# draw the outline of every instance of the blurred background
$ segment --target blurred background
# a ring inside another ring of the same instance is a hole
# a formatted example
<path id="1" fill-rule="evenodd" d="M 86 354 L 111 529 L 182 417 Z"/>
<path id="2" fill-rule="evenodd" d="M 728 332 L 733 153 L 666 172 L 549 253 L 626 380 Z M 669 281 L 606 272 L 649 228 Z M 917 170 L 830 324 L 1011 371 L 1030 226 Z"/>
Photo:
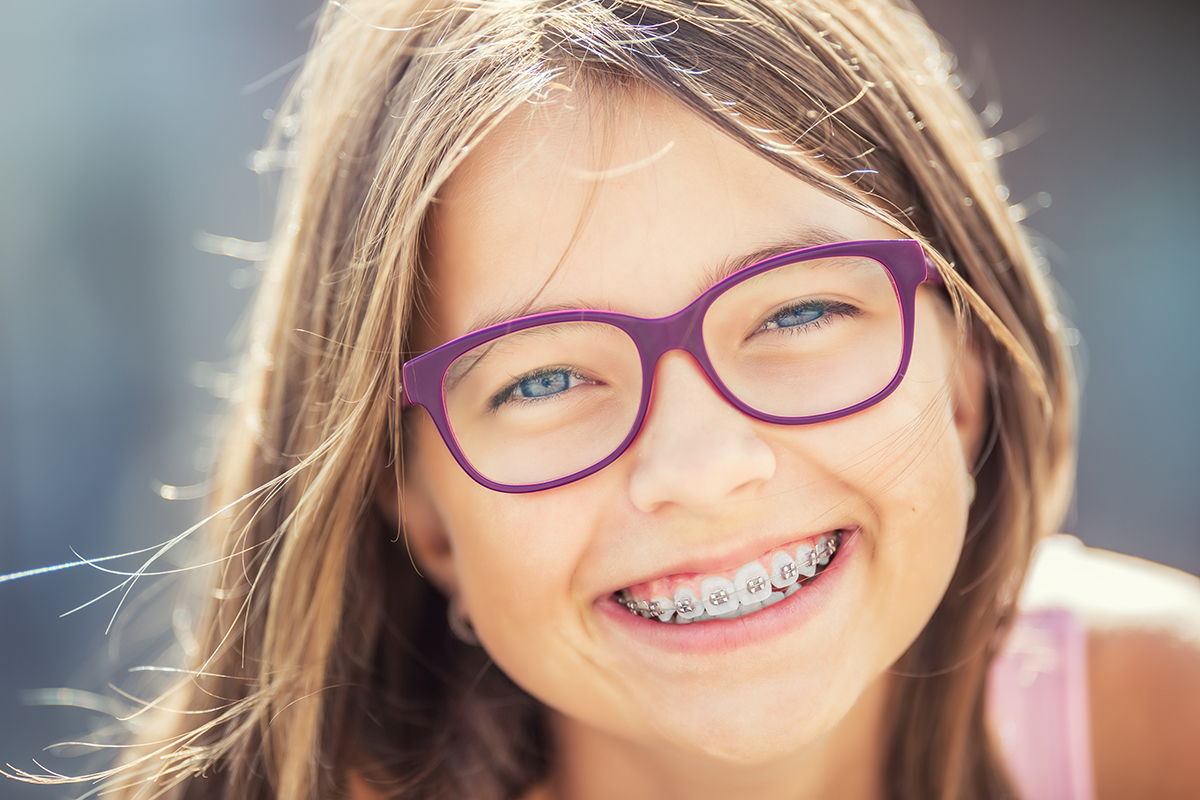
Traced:
<path id="1" fill-rule="evenodd" d="M 310 36 L 315 0 L 127 0 L 26 3 L 0 2 L 0 574 L 152 546 L 187 528 L 201 510 L 195 501 L 165 499 L 204 478 L 237 326 L 258 276 L 255 263 L 220 254 L 258 255 L 271 223 L 272 181 L 248 168 L 266 133 L 267 120 Z M 920 7 L 954 49 L 996 136 L 1015 130 L 1030 142 L 1002 158 L 1012 202 L 1035 212 L 1028 218 L 1068 299 L 1067 314 L 1080 332 L 1087 371 L 1076 509 L 1066 528 L 1086 542 L 1200 572 L 1200 193 L 1200 4 L 1178 0 L 1006 0 L 925 0 Z M 59 616 L 111 589 L 120 579 L 87 567 L 0 583 L 0 762 L 33 769 L 33 760 L 76 772 L 88 765 L 42 753 L 43 745 L 87 733 L 112 709 L 111 663 L 128 664 L 159 640 L 137 629 L 105 634 L 120 592 L 64 618 Z M 0 799 L 75 797 L 87 788 L 31 788 L 4 782 Z M 130 597 L 143 606 L 168 605 L 151 578 Z M 65 701 L 94 705 L 98 712 L 36 704 Z M 73 695 L 41 691 L 55 686 L 83 690 Z"/>

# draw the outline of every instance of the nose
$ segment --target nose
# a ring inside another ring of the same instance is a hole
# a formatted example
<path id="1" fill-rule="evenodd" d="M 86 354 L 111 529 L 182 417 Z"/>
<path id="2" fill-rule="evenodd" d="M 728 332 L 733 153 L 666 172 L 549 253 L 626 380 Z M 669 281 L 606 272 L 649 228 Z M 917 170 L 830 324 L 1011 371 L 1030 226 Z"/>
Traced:
<path id="1" fill-rule="evenodd" d="M 731 499 L 745 499 L 755 487 L 771 478 L 776 470 L 776 453 L 756 432 L 756 422 L 728 403 L 689 354 L 678 350 L 663 355 L 655 370 L 653 392 L 646 418 L 634 447 L 635 462 L 630 479 L 629 493 L 634 506 L 643 512 L 653 512 L 671 504 L 707 516 Z"/>

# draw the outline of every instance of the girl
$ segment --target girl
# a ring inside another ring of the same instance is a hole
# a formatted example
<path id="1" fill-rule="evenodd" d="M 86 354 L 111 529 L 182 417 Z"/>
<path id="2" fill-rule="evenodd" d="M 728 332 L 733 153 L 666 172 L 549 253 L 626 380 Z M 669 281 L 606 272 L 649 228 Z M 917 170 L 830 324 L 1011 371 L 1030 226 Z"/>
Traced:
<path id="1" fill-rule="evenodd" d="M 610 0 L 417 3 L 367 0 L 330 3 L 283 113 L 279 146 L 290 154 L 272 260 L 253 315 L 251 341 L 217 476 L 214 574 L 206 586 L 199 654 L 147 715 L 156 720 L 110 781 L 131 798 L 676 798 L 740 797 L 941 798 L 1182 796 L 1200 784 L 1193 748 L 1200 658 L 1180 633 L 1092 633 L 1088 649 L 1075 614 L 1023 614 L 1016 604 L 1037 543 L 1058 526 L 1071 491 L 1076 388 L 1051 294 L 1024 236 L 995 192 L 999 179 L 946 55 L 911 6 L 879 0 Z M 1195 587 L 1179 579 L 1193 616 Z"/>

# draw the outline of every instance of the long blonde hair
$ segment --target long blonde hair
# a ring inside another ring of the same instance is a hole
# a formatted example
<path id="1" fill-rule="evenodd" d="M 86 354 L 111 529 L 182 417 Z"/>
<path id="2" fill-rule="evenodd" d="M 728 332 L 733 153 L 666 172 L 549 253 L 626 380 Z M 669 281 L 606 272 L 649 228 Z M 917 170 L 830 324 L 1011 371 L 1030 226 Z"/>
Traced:
<path id="1" fill-rule="evenodd" d="M 951 586 L 925 630 L 896 666 L 882 785 L 890 798 L 990 798 L 1006 796 L 1009 786 L 987 736 L 982 699 L 986 669 L 1008 623 L 1035 541 L 1061 521 L 1073 476 L 1075 389 L 1067 353 L 1055 334 L 1054 304 L 1026 237 L 997 195 L 998 175 L 970 106 L 956 91 L 952 61 L 910 5 L 879 0 L 569 0 L 350 0 L 329 3 L 320 17 L 311 51 L 283 106 L 271 145 L 287 162 L 269 265 L 254 308 L 239 397 L 232 408 L 215 478 L 214 519 L 206 526 L 219 566 L 209 581 L 201 646 L 187 678 L 167 692 L 142 740 L 110 780 L 130 797 L 162 793 L 175 798 L 298 798 L 341 795 L 353 770 L 393 797 L 506 798 L 528 789 L 554 762 L 539 705 L 490 665 L 482 651 L 461 645 L 447 632 L 444 600 L 411 566 L 405 547 L 372 505 L 375 484 L 404 453 L 399 373 L 421 290 L 424 225 L 439 188 L 476 143 L 503 118 L 531 101 L 548 102 L 555 84 L 646 87 L 665 94 L 780 166 L 928 244 L 945 274 L 965 338 L 981 354 L 990 390 L 989 440 L 975 467 L 978 489 L 963 553 Z"/>

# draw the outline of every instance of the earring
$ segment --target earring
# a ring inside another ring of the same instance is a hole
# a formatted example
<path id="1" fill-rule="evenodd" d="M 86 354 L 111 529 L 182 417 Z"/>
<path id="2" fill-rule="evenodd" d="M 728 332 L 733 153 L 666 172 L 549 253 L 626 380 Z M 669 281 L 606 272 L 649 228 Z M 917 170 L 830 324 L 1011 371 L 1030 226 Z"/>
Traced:
<path id="1" fill-rule="evenodd" d="M 967 484 L 968 506 L 972 504 L 976 496 L 976 482 L 974 476 L 968 472 L 967 475 Z"/>
<path id="2" fill-rule="evenodd" d="M 447 610 L 448 627 L 457 639 L 463 643 L 472 646 L 480 646 L 480 641 L 469 620 L 461 610 L 457 595 L 450 597 Z"/>

